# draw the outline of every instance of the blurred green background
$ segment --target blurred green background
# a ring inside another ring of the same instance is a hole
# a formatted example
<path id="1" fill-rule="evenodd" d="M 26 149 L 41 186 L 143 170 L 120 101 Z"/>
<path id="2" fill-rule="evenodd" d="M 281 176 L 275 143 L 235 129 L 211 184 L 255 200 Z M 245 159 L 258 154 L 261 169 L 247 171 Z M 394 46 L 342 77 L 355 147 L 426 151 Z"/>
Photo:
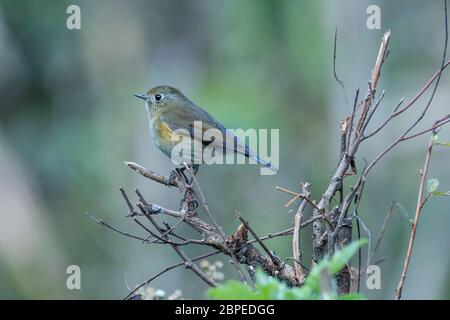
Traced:
<path id="1" fill-rule="evenodd" d="M 109 231 L 85 216 L 86 211 L 128 232 L 143 235 L 136 225 L 123 216 L 128 212 L 117 189 L 123 185 L 130 194 L 138 186 L 149 200 L 174 209 L 178 209 L 179 193 L 144 179 L 124 166 L 123 161 L 134 161 L 165 175 L 171 170 L 171 162 L 151 144 L 143 103 L 131 95 L 159 84 L 174 85 L 230 128 L 280 128 L 280 172 L 273 176 L 260 176 L 257 166 L 208 166 L 200 170 L 199 177 L 212 211 L 229 234 L 238 226 L 233 210 L 240 210 L 260 235 L 291 227 L 293 213 L 282 206 L 290 197 L 275 190 L 277 184 L 297 191 L 301 181 L 312 182 L 312 197 L 319 199 L 338 160 L 339 122 L 350 109 L 333 77 L 332 62 L 334 29 L 339 29 L 337 71 L 344 81 L 351 101 L 358 85 L 365 91 L 383 30 L 392 29 L 391 51 L 378 88 L 386 89 L 386 96 L 373 124 L 380 123 L 404 95 L 408 101 L 439 67 L 443 43 L 443 5 L 441 1 L 239 1 L 64 1 L 0 0 L 0 298 L 20 298 L 117 299 L 126 296 L 128 290 L 179 258 L 167 247 L 142 244 Z M 404 298 L 450 298 L 450 206 L 448 198 L 435 198 L 427 204 L 419 227 L 411 266 L 404 290 Z M 374 169 L 367 183 L 359 214 L 376 237 L 392 199 L 398 201 L 412 218 L 417 195 L 418 172 L 422 165 L 428 137 L 424 136 L 400 146 Z M 375 259 L 386 258 L 382 265 L 382 290 L 365 290 L 369 298 L 392 298 L 399 278 L 410 227 L 408 221 L 395 214 Z M 186 269 L 176 269 L 153 282 L 153 286 L 170 293 L 179 288 L 186 298 L 202 298 L 205 285 Z M 416 115 L 427 99 L 422 99 L 418 105 L 361 149 L 357 167 L 364 166 L 363 157 L 370 160 L 397 136 Z M 424 127 L 449 112 L 450 78 L 445 74 L 429 114 L 422 123 Z M 433 154 L 430 176 L 439 178 L 443 191 L 450 190 L 449 151 L 441 147 Z M 66 285 L 66 267 L 73 264 L 81 267 L 81 290 L 67 290 Z M 70 3 L 81 6 L 81 30 L 68 30 L 66 8 Z M 381 30 L 369 30 L 366 26 L 368 4 L 378 4 L 381 9 Z M 292 256 L 290 237 L 267 241 L 282 258 Z M 304 260 L 309 265 L 311 249 L 309 227 L 303 234 Z M 205 248 L 192 247 L 186 250 L 191 256 L 206 252 Z M 227 278 L 237 277 L 225 258 Z M 439 135 L 444 140 L 450 140 L 447 127 Z"/>

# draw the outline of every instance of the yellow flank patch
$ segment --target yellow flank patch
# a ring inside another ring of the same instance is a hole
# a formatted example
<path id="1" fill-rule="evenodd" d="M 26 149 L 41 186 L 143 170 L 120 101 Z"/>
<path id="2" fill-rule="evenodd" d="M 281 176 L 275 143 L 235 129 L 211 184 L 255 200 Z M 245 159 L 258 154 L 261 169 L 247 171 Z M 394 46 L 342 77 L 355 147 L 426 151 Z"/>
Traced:
<path id="1" fill-rule="evenodd" d="M 177 141 L 176 137 L 180 136 L 181 135 L 175 133 L 166 123 L 160 120 L 156 120 L 154 126 L 155 124 L 155 127 L 158 139 L 163 144 L 172 144 L 172 139 L 172 135 L 176 135 L 173 138 L 175 138 L 176 140 L 173 142 L 177 142 Z"/>

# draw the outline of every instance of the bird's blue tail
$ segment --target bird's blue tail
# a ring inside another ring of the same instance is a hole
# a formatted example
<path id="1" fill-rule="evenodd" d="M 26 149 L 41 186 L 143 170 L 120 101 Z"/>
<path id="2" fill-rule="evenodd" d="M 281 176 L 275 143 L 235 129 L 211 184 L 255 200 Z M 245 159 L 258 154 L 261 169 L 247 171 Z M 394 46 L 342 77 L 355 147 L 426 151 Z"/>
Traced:
<path id="1" fill-rule="evenodd" d="M 271 162 L 268 162 L 262 159 L 258 156 L 253 157 L 254 160 L 275 172 L 278 172 L 279 170 L 278 168 L 271 164 Z"/>

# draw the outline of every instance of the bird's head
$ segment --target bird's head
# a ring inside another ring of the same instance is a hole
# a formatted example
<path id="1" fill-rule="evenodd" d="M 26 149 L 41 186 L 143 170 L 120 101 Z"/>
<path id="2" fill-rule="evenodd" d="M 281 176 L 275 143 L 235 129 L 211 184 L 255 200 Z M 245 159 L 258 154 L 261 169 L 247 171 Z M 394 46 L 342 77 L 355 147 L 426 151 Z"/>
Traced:
<path id="1" fill-rule="evenodd" d="M 170 86 L 158 86 L 148 90 L 146 94 L 135 94 L 135 96 L 139 98 L 144 100 L 149 111 L 152 114 L 158 113 L 173 106 L 176 106 L 183 103 L 187 98 L 177 89 Z"/>

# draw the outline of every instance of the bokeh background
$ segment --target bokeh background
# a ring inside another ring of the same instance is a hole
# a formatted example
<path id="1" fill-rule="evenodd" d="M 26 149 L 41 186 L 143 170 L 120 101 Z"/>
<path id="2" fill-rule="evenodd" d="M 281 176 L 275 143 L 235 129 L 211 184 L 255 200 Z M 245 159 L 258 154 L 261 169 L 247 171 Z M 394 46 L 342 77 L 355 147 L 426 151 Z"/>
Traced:
<path id="1" fill-rule="evenodd" d="M 373 123 L 380 123 L 403 96 L 409 100 L 439 67 L 444 39 L 442 1 L 231 1 L 62 1 L 0 0 L 0 298 L 120 299 L 132 288 L 178 258 L 171 249 L 160 246 L 149 246 L 114 233 L 97 224 L 87 216 L 88 212 L 125 231 L 142 234 L 136 225 L 123 216 L 128 212 L 117 189 L 123 185 L 130 194 L 138 186 L 149 200 L 177 210 L 179 194 L 139 176 L 124 166 L 123 161 L 134 161 L 161 173 L 169 173 L 172 164 L 151 143 L 143 104 L 131 95 L 159 84 L 169 84 L 178 88 L 230 128 L 280 128 L 280 172 L 273 176 L 260 176 L 257 166 L 210 166 L 200 170 L 199 177 L 212 211 L 228 233 L 238 226 L 233 210 L 240 210 L 260 235 L 292 226 L 292 213 L 282 206 L 290 197 L 275 190 L 276 185 L 298 190 L 301 181 L 312 182 L 312 197 L 319 199 L 338 160 L 339 124 L 350 108 L 333 77 L 332 61 L 334 29 L 339 28 L 337 70 L 352 101 L 357 85 L 365 92 L 383 30 L 392 29 L 391 51 L 378 88 L 386 89 L 386 96 Z M 418 230 L 414 253 L 403 298 L 450 299 L 450 203 L 448 198 L 434 198 L 426 205 Z M 411 219 L 417 198 L 418 181 L 428 136 L 401 145 L 371 172 L 359 214 L 376 237 L 391 201 L 397 200 Z M 395 213 L 375 259 L 386 258 L 382 265 L 382 290 L 365 290 L 369 298 L 391 299 L 398 282 L 410 227 L 408 220 Z M 178 288 L 186 298 L 202 298 L 206 286 L 188 271 L 177 268 L 151 284 L 169 294 Z M 423 98 L 415 107 L 361 149 L 358 167 L 363 166 L 363 157 L 370 160 L 397 136 L 427 101 Z M 446 72 L 428 116 L 422 122 L 421 129 L 449 112 L 450 78 Z M 439 178 L 443 192 L 450 189 L 449 149 L 437 148 L 432 158 L 430 177 Z M 81 267 L 81 290 L 67 290 L 66 285 L 66 267 L 73 264 Z M 381 30 L 369 30 L 366 26 L 368 4 L 378 4 L 381 9 Z M 68 30 L 66 9 L 71 3 L 81 6 L 81 30 Z M 291 256 L 291 238 L 281 238 L 267 242 L 281 257 Z M 311 248 L 309 228 L 303 234 L 305 262 L 309 264 Z M 223 256 L 218 258 L 225 262 L 226 278 L 237 277 Z M 205 252 L 204 248 L 192 247 L 186 251 L 192 256 Z M 450 140 L 449 128 L 440 132 L 441 140 Z"/>

